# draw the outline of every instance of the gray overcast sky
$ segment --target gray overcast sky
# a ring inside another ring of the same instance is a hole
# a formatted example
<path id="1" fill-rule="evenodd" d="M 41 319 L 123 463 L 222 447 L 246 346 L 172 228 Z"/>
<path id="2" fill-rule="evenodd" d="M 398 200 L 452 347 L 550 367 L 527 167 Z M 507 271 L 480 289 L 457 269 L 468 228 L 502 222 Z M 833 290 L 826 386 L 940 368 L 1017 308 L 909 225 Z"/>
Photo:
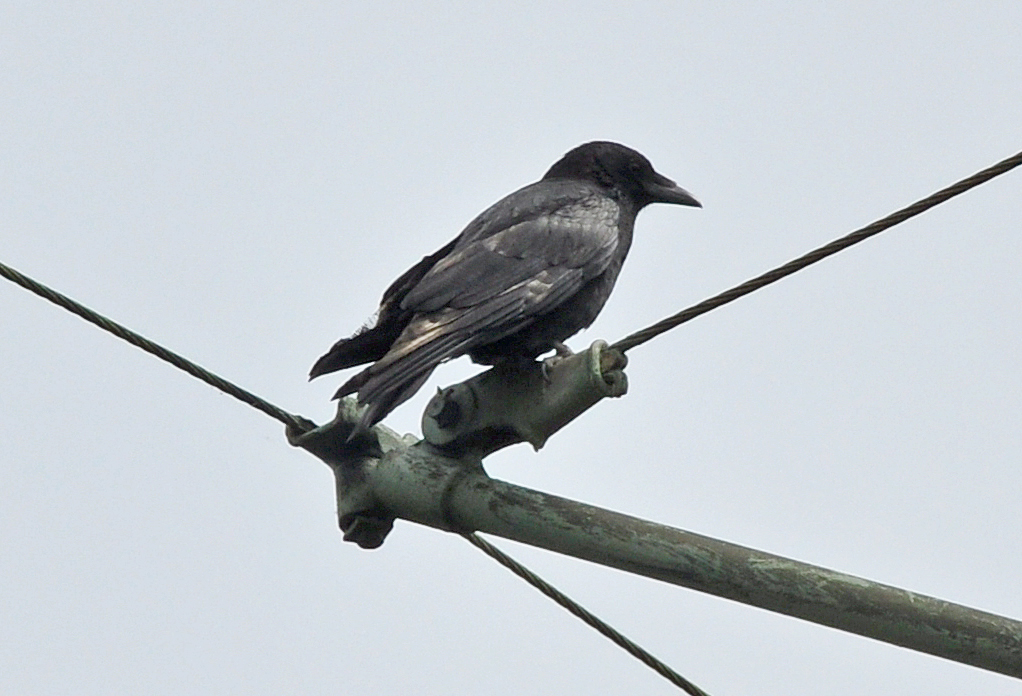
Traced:
<path id="1" fill-rule="evenodd" d="M 368 317 L 389 281 L 501 196 L 538 178 L 564 151 L 589 139 L 614 139 L 635 147 L 704 202 L 705 210 L 658 207 L 641 213 L 631 256 L 603 315 L 573 346 L 614 339 L 851 230 L 1022 148 L 1022 2 L 960 2 L 542 4 L 9 2 L 0 7 L 0 258 L 281 405 L 318 421 L 329 420 L 338 379 L 304 380 L 313 359 Z M 286 444 L 279 424 L 5 282 L 0 297 L 0 691 L 9 694 L 511 694 L 676 693 L 671 686 L 457 537 L 400 522 L 382 549 L 368 553 L 340 540 L 328 468 Z M 1022 366 L 1022 248 L 1019 205 L 1022 173 L 1015 172 L 782 282 L 662 337 L 631 353 L 629 396 L 599 405 L 536 453 L 521 445 L 490 458 L 495 477 L 1009 616 L 1022 617 Z M 548 553 L 501 545 L 712 694 L 1018 694 L 1015 680 Z M 464 358 L 437 371 L 428 387 L 386 421 L 400 432 L 415 432 L 428 392 L 476 371 Z"/>

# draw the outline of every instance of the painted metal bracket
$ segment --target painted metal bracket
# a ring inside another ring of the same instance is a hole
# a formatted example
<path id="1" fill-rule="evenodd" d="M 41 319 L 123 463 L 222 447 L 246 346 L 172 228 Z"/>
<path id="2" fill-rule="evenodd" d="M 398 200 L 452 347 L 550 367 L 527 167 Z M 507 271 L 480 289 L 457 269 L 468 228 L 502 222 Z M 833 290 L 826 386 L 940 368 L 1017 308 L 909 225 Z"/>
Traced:
<path id="1" fill-rule="evenodd" d="M 598 340 L 587 351 L 545 362 L 526 361 L 497 366 L 465 382 L 443 389 L 429 402 L 422 420 L 425 439 L 421 441 L 410 435 L 402 436 L 380 424 L 349 441 L 360 412 L 353 397 L 340 400 L 335 420 L 302 434 L 289 429 L 286 434 L 291 445 L 302 447 L 328 464 L 335 474 L 339 524 L 346 540 L 365 548 L 379 548 L 392 528 L 397 515 L 381 498 L 382 487 L 394 489 L 392 481 L 418 477 L 427 467 L 432 484 L 420 499 L 402 501 L 401 508 L 410 503 L 418 509 L 416 515 L 435 527 L 462 532 L 445 509 L 445 494 L 468 473 L 485 477 L 481 458 L 501 448 L 526 441 L 539 450 L 551 435 L 603 398 L 622 396 L 627 390 L 624 354 L 608 349 L 606 343 Z M 400 516 L 410 517 L 403 508 Z"/>

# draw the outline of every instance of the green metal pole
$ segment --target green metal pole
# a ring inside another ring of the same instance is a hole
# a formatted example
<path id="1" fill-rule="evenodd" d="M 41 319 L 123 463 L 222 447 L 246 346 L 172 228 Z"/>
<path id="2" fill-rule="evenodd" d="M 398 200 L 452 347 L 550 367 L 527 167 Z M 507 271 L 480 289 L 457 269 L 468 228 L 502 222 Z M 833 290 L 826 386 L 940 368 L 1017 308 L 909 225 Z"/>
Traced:
<path id="1" fill-rule="evenodd" d="M 464 461 L 445 459 L 425 446 L 391 451 L 367 474 L 374 498 L 400 518 L 456 532 L 484 532 L 675 584 L 1010 676 L 1022 679 L 1022 622 L 785 558 L 491 479 L 478 467 L 467 467 Z"/>

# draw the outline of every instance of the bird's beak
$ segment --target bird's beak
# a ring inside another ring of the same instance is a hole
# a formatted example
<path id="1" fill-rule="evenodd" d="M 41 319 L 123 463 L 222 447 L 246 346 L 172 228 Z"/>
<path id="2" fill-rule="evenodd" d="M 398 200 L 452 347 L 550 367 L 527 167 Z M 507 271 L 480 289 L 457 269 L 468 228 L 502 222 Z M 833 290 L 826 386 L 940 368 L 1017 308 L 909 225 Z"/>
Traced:
<path id="1" fill-rule="evenodd" d="M 657 174 L 653 181 L 645 185 L 646 190 L 653 202 L 683 205 L 697 207 L 702 207 L 700 202 L 694 198 L 691 194 L 667 177 Z"/>

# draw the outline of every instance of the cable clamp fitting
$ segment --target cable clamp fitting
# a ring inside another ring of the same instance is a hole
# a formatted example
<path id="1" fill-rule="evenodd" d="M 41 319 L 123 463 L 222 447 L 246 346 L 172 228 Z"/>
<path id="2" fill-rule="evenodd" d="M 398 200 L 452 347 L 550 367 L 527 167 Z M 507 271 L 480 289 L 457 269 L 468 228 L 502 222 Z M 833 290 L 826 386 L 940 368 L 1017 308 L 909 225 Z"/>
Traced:
<path id="1" fill-rule="evenodd" d="M 511 361 L 499 365 L 462 383 L 440 390 L 428 404 L 422 419 L 422 431 L 426 441 L 446 454 L 459 457 L 469 454 L 481 458 L 499 449 L 518 442 L 528 442 L 537 450 L 543 446 L 549 437 L 605 397 L 619 397 L 627 393 L 627 379 L 623 370 L 628 361 L 622 352 L 609 348 L 605 341 L 596 341 L 586 351 L 561 358 L 557 357 L 542 361 Z"/>

